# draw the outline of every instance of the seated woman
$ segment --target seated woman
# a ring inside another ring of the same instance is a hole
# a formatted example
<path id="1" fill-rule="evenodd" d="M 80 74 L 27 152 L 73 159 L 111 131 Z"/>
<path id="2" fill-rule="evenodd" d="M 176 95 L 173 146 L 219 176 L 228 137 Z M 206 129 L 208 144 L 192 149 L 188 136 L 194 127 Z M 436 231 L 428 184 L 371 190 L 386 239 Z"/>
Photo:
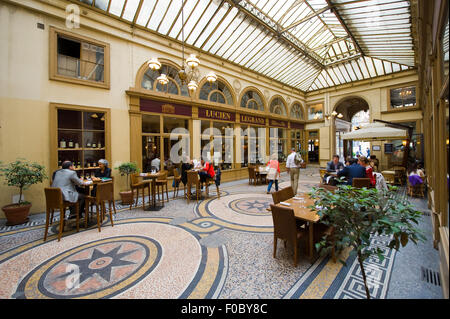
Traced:
<path id="1" fill-rule="evenodd" d="M 202 159 L 201 160 L 202 169 L 199 172 L 201 188 L 203 188 L 203 184 L 206 183 L 208 177 L 214 179 L 215 175 L 215 173 L 213 165 L 207 161 L 206 161 Z"/>
<path id="2" fill-rule="evenodd" d="M 98 162 L 99 168 L 95 171 L 94 175 L 96 178 L 100 178 L 104 177 L 107 178 L 111 178 L 111 170 L 108 166 L 108 161 L 105 159 L 100 159 Z M 93 188 L 91 192 L 91 196 L 95 197 L 96 195 L 96 191 L 97 185 L 94 184 Z"/>
<path id="3" fill-rule="evenodd" d="M 373 173 L 373 168 L 369 165 L 369 161 L 366 157 L 362 156 L 360 156 L 358 160 L 358 162 L 361 166 L 365 167 L 366 171 L 366 178 L 369 178 L 371 186 L 374 187 L 376 186 L 376 179 Z"/>
<path id="4" fill-rule="evenodd" d="M 408 174 L 408 179 L 411 186 L 415 186 L 419 184 L 423 184 L 423 180 L 424 174 L 422 170 L 420 169 L 418 169 L 418 167 L 416 163 L 414 163 L 409 167 Z"/>
<path id="5" fill-rule="evenodd" d="M 191 170 L 193 167 L 193 165 L 188 156 L 185 156 L 182 163 L 181 168 L 181 182 L 185 185 L 187 185 L 187 171 Z"/>

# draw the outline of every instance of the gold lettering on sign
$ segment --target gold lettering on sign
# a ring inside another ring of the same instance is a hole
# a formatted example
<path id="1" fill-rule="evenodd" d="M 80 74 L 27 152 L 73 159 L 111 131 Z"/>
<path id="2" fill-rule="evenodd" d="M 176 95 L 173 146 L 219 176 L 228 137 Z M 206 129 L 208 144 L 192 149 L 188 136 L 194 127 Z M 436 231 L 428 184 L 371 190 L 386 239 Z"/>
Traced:
<path id="1" fill-rule="evenodd" d="M 175 107 L 172 105 L 168 104 L 164 104 L 163 106 L 162 104 L 162 113 L 176 114 L 175 113 Z"/>
<path id="2" fill-rule="evenodd" d="M 231 119 L 231 114 L 227 112 L 217 111 L 207 110 L 205 111 L 205 115 L 207 118 L 218 119 L 226 120 L 230 121 Z"/>
<path id="3" fill-rule="evenodd" d="M 263 118 L 256 117 L 252 116 L 244 115 L 241 114 L 241 122 L 250 123 L 256 124 L 265 125 L 265 119 Z"/>

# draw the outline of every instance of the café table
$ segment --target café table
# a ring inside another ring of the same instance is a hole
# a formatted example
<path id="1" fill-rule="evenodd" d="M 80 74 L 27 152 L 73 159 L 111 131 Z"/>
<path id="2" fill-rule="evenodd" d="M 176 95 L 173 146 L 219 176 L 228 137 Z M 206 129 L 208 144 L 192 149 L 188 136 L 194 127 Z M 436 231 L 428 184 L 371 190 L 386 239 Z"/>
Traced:
<path id="1" fill-rule="evenodd" d="M 152 199 L 151 200 L 151 204 L 148 208 L 144 208 L 145 211 L 154 211 L 159 210 L 163 207 L 161 206 L 157 206 L 156 203 L 156 179 L 162 175 L 159 171 L 154 173 L 140 173 L 139 176 L 145 180 L 146 179 L 151 179 L 151 195 Z"/>
<path id="2" fill-rule="evenodd" d="M 266 170 L 266 166 L 258 166 L 258 168 L 254 170 L 257 177 L 259 175 L 262 185 L 263 183 L 263 178 L 264 180 L 264 184 L 268 183 L 267 182 L 267 177 L 268 171 Z"/>
<path id="3" fill-rule="evenodd" d="M 284 205 L 280 203 L 276 204 L 276 206 L 293 209 L 294 211 L 295 218 L 308 222 L 309 240 L 309 257 L 312 263 L 314 253 L 313 248 L 315 243 L 313 242 L 314 236 L 314 224 L 320 221 L 320 216 L 316 212 L 312 211 L 307 207 L 310 205 L 314 205 L 314 200 L 310 198 L 307 194 L 298 194 L 297 196 L 284 201 L 285 203 L 289 203 L 291 206 Z"/>

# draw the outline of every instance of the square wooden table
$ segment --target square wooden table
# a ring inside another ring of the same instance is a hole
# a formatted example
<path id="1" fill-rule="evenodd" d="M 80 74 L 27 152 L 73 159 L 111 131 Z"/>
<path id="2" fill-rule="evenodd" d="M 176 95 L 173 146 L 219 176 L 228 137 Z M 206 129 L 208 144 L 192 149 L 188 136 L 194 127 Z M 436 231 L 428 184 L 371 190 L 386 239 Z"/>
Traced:
<path id="1" fill-rule="evenodd" d="M 141 173 L 140 172 L 139 177 L 149 179 L 151 179 L 151 195 L 152 199 L 150 200 L 149 201 L 149 205 L 150 204 L 148 208 L 144 208 L 145 211 L 150 211 L 159 210 L 161 207 L 156 206 L 156 179 L 162 175 L 160 171 L 155 173 Z M 143 196 L 143 200 L 144 202 L 144 198 Z"/>
<path id="2" fill-rule="evenodd" d="M 307 194 L 299 194 L 297 196 L 284 201 L 285 202 L 291 204 L 290 206 L 284 205 L 280 203 L 276 204 L 276 206 L 293 209 L 295 218 L 308 222 L 309 236 L 309 256 L 311 263 L 313 260 L 314 255 L 313 250 L 314 245 L 313 241 L 314 237 L 314 224 L 320 221 L 320 217 L 315 211 L 311 211 L 307 206 L 314 205 L 314 200 L 310 198 Z"/>

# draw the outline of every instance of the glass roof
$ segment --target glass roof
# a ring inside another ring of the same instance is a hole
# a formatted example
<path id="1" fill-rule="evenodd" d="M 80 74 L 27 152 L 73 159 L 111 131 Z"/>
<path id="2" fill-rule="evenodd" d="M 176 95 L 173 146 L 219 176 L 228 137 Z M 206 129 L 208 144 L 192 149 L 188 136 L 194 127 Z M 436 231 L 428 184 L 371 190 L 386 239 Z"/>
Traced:
<path id="1" fill-rule="evenodd" d="M 405 70 L 415 66 L 411 24 L 410 1 L 392 0 L 228 0 L 75 0 L 112 16 L 179 41 L 185 41 L 186 46 L 211 54 L 268 77 L 294 88 L 307 92 Z"/>

